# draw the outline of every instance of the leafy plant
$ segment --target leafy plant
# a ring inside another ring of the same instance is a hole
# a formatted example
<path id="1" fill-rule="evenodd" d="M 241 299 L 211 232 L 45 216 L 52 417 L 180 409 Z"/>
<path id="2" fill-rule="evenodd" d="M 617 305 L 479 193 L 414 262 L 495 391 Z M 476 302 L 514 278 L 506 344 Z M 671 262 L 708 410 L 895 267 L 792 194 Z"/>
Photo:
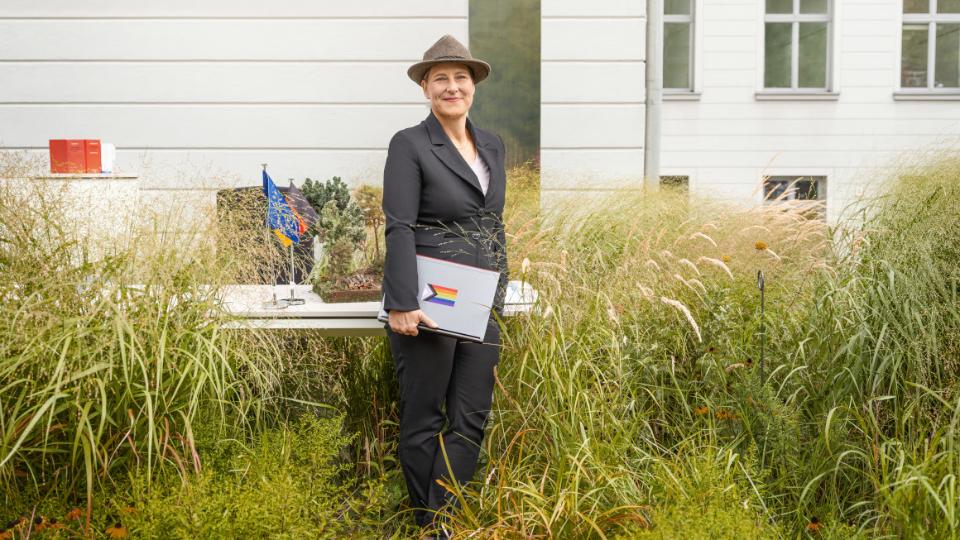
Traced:
<path id="1" fill-rule="evenodd" d="M 380 250 L 380 230 L 385 222 L 385 217 L 383 213 L 382 206 L 383 190 L 381 186 L 375 186 L 367 184 L 363 184 L 356 189 L 355 194 L 356 200 L 363 213 L 365 219 L 366 225 L 372 229 L 374 252 L 374 257 L 371 266 L 377 269 L 382 269 L 383 261 L 383 256 Z"/>

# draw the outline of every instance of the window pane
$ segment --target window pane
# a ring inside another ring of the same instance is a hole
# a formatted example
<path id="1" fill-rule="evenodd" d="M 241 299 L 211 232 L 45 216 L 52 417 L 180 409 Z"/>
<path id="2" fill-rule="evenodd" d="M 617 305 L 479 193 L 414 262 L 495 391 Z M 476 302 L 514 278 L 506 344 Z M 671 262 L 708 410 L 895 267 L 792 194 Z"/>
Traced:
<path id="1" fill-rule="evenodd" d="M 663 53 L 664 63 L 664 71 L 663 84 L 664 88 L 690 88 L 689 70 L 690 62 L 690 23 L 664 23 L 664 49 Z"/>
<path id="2" fill-rule="evenodd" d="M 672 188 L 681 191 L 686 191 L 689 187 L 689 176 L 683 175 L 667 175 L 665 176 L 660 176 L 661 186 Z"/>
<path id="3" fill-rule="evenodd" d="M 766 13 L 793 13 L 793 0 L 766 0 Z"/>
<path id="4" fill-rule="evenodd" d="M 791 84 L 791 31 L 792 23 L 765 23 L 765 50 L 764 83 L 765 88 L 789 88 Z"/>
<path id="5" fill-rule="evenodd" d="M 782 196 L 784 200 L 817 200 L 821 198 L 818 187 L 819 183 L 825 181 L 826 176 L 773 176 L 766 179 L 764 186 L 764 196 L 769 202 Z"/>
<path id="6" fill-rule="evenodd" d="M 664 14 L 691 14 L 691 0 L 664 0 Z"/>
<path id="7" fill-rule="evenodd" d="M 930 0 L 903 0 L 903 13 L 930 13 Z"/>
<path id="8" fill-rule="evenodd" d="M 903 25 L 902 38 L 901 81 L 901 87 L 906 88 L 927 87 L 927 57 L 928 27 L 925 23 L 918 25 Z"/>
<path id="9" fill-rule="evenodd" d="M 826 88 L 827 50 L 827 22 L 800 22 L 799 27 L 799 46 L 798 87 Z"/>
<path id="10" fill-rule="evenodd" d="M 821 14 L 827 14 L 828 0 L 801 0 L 800 7 L 800 13 Z"/>
<path id="11" fill-rule="evenodd" d="M 960 23 L 943 24 L 939 22 L 936 26 L 934 81 L 934 87 L 939 88 L 950 87 L 954 88 L 960 86 L 960 78 L 958 74 L 960 70 Z"/>
<path id="12" fill-rule="evenodd" d="M 938 0 L 937 7 L 938 13 L 960 13 L 960 0 Z"/>

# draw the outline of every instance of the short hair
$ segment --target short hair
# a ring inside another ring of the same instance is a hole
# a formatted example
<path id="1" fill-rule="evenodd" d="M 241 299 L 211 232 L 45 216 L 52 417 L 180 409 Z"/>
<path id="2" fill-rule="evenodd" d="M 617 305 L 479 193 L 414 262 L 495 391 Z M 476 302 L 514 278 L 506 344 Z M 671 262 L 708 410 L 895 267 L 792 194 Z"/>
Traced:
<path id="1" fill-rule="evenodd" d="M 449 63 L 459 63 L 466 68 L 470 75 L 472 80 L 476 81 L 476 76 L 473 69 L 469 64 L 458 62 L 454 60 Z M 442 63 L 438 63 L 432 65 L 428 67 L 426 71 L 425 71 L 421 80 L 426 80 L 428 77 L 431 70 L 438 65 Z"/>

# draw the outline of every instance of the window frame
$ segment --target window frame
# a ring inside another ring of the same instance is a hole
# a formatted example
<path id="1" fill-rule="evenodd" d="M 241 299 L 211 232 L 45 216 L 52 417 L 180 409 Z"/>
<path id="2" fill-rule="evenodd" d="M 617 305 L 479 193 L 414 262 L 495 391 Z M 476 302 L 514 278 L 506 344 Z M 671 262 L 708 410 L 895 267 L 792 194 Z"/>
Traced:
<path id="1" fill-rule="evenodd" d="M 766 1 L 762 0 L 758 2 L 759 10 L 759 30 L 757 34 L 757 74 L 755 98 L 759 100 L 796 99 L 836 100 L 839 96 L 839 41 L 836 37 L 840 35 L 840 3 L 836 0 L 827 0 L 827 12 L 823 14 L 804 14 L 799 12 L 801 0 L 793 0 L 793 12 L 782 14 L 767 14 L 766 9 Z M 795 86 L 799 83 L 799 26 L 800 22 L 826 22 L 826 31 L 825 86 L 821 88 Z M 765 87 L 766 23 L 787 23 L 791 23 L 791 84 L 790 88 Z"/>
<path id="2" fill-rule="evenodd" d="M 672 100 L 699 100 L 702 90 L 702 64 L 699 60 L 702 56 L 702 26 L 703 0 L 691 0 L 691 15 L 663 15 L 664 26 L 667 22 L 682 22 L 681 19 L 689 18 L 689 22 L 692 26 L 690 34 L 690 53 L 689 66 L 690 87 L 686 89 L 680 88 L 662 88 L 662 99 L 667 101 Z M 661 36 L 665 36 L 665 27 L 661 31 Z M 662 47 L 664 54 L 666 48 Z M 661 81 L 663 78 L 663 73 L 661 73 Z M 664 66 L 666 62 L 661 62 Z"/>
<path id="3" fill-rule="evenodd" d="M 775 207 L 779 205 L 809 205 L 822 221 L 828 221 L 829 201 L 828 190 L 830 186 L 829 178 L 832 176 L 829 171 L 813 168 L 813 172 L 779 171 L 762 174 L 760 178 L 760 186 L 757 197 L 759 203 L 765 206 Z M 784 176 L 790 178 L 789 182 L 794 182 L 801 179 L 816 179 L 817 199 L 789 199 L 781 201 L 766 199 L 766 193 L 768 182 L 781 180 Z M 814 204 L 808 201 L 815 201 L 819 204 Z"/>
<path id="4" fill-rule="evenodd" d="M 933 86 L 936 66 L 936 23 L 960 24 L 960 13 L 937 13 L 937 0 L 928 0 L 928 11 L 923 13 L 904 13 L 904 0 L 897 0 L 897 7 L 900 18 L 898 37 L 896 44 L 896 51 L 897 67 L 895 71 L 894 90 L 894 99 L 935 99 L 939 98 L 950 99 L 960 99 L 960 86 L 954 87 L 937 88 Z M 925 87 L 902 87 L 903 52 L 903 29 L 906 24 L 916 25 L 925 23 L 927 27 L 927 79 Z"/>

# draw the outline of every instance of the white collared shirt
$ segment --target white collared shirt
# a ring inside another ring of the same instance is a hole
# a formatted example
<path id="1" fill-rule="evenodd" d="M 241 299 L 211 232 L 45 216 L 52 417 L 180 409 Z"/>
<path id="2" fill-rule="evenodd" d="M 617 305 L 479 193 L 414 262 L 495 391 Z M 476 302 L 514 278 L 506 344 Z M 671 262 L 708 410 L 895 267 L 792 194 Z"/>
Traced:
<path id="1" fill-rule="evenodd" d="M 475 161 L 470 165 L 479 180 L 481 186 L 484 194 L 486 194 L 489 185 L 490 177 L 490 173 L 489 168 L 481 157 L 479 152 L 477 152 Z"/>

